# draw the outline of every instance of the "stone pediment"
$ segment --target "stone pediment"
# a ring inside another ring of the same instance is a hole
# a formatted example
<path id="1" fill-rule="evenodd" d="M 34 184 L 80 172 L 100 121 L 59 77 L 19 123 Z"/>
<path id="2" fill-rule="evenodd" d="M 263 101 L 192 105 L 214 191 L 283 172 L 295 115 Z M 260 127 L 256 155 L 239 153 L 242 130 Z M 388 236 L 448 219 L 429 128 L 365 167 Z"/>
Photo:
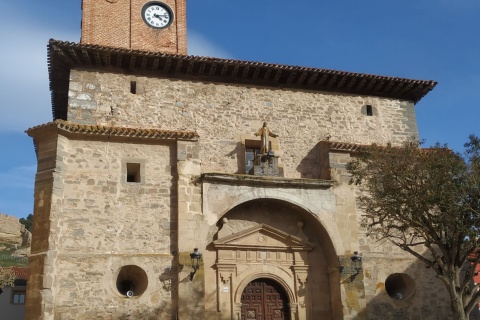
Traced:
<path id="1" fill-rule="evenodd" d="M 242 231 L 226 236 L 213 242 L 214 247 L 217 249 L 235 249 L 280 251 L 290 250 L 295 251 L 308 251 L 314 248 L 313 244 L 298 237 L 264 224 L 261 224 Z"/>

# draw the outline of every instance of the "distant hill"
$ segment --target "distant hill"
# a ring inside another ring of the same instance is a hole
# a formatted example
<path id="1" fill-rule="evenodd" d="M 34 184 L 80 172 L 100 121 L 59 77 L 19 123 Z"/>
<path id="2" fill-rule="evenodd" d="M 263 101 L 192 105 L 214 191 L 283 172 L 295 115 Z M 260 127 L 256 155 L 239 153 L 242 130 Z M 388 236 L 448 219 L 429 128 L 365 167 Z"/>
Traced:
<path id="1" fill-rule="evenodd" d="M 20 246 L 22 245 L 22 240 L 23 240 L 22 236 L 25 231 L 25 227 L 20 223 L 18 218 L 0 213 L 0 242 L 12 244 L 16 244 Z"/>
<path id="2" fill-rule="evenodd" d="M 29 231 L 25 229 L 24 225 L 20 223 L 18 218 L 0 213 L 0 267 L 17 266 L 25 266 L 29 263 L 27 257 L 30 252 L 30 243 L 31 235 Z"/>

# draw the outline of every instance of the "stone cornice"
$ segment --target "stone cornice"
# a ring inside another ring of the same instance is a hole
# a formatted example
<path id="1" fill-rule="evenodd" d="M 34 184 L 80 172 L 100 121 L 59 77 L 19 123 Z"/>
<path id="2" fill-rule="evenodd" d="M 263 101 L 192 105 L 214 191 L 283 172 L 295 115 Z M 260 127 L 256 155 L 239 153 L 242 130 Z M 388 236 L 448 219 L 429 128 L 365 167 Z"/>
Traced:
<path id="1" fill-rule="evenodd" d="M 317 179 L 306 179 L 300 178 L 294 179 L 269 176 L 259 176 L 240 174 L 205 173 L 201 177 L 202 182 L 236 185 L 241 185 L 265 187 L 288 188 L 320 189 L 325 189 L 329 188 L 333 185 L 333 181 Z"/>

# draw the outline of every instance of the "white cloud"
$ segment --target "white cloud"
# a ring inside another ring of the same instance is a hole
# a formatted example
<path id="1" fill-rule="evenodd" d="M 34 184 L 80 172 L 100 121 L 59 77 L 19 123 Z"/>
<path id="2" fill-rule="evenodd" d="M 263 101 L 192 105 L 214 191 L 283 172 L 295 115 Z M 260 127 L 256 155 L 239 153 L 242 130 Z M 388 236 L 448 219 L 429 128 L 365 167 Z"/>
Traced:
<path id="1" fill-rule="evenodd" d="M 235 59 L 232 54 L 213 43 L 202 35 L 194 31 L 189 31 L 188 36 L 188 54 L 191 55 L 207 57 L 225 58 L 228 59 Z"/>
<path id="2" fill-rule="evenodd" d="M 28 128 L 51 120 L 51 101 L 48 78 L 47 51 L 48 40 L 53 36 L 58 36 L 65 40 L 78 38 L 77 33 L 56 30 L 51 27 L 41 27 L 25 24 L 17 24 L 12 28 L 11 19 L 0 19 L 0 37 L 3 43 L 9 46 L 0 51 L 0 60 L 3 64 L 1 68 L 0 79 L 0 88 L 2 88 L 2 102 L 0 106 L 0 131 L 23 131 Z"/>

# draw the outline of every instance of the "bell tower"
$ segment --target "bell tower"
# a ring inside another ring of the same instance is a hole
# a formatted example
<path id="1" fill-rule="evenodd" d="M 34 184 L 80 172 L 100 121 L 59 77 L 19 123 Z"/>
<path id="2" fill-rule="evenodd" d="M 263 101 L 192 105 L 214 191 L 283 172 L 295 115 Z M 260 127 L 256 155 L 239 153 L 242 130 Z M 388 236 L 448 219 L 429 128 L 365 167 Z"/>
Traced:
<path id="1" fill-rule="evenodd" d="M 186 0 L 98 0 L 82 0 L 82 30 L 81 43 L 112 47 L 179 54 L 187 54 L 186 23 Z"/>

